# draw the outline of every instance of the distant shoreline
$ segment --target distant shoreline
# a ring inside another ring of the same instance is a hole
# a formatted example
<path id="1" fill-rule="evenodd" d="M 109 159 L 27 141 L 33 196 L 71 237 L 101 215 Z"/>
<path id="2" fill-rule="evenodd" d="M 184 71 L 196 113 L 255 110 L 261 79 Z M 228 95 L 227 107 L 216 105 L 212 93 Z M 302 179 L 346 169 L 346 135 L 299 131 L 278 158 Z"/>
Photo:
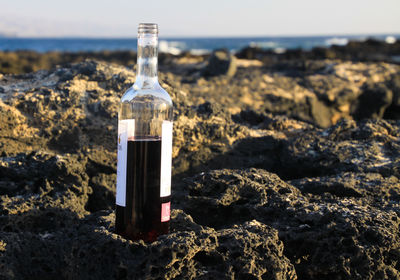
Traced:
<path id="1" fill-rule="evenodd" d="M 258 35 L 246 35 L 224 36 L 212 36 L 214 35 L 206 36 L 190 36 L 192 35 L 184 36 L 160 36 L 159 39 L 212 39 L 237 39 L 260 38 L 307 38 L 330 37 L 372 37 L 391 36 L 400 37 L 400 32 L 395 32 L 393 33 L 389 32 L 387 33 L 362 33 L 358 34 L 354 33 L 344 34 L 346 33 L 318 34 L 311 34 L 289 35 L 264 35 L 266 36 Z M 82 36 L 62 36 L 58 37 L 52 36 L 46 36 L 42 37 L 36 36 L 28 36 L 8 35 L 0 34 L 0 38 L 19 39 L 56 39 L 90 39 L 113 40 L 117 39 L 118 40 L 133 39 L 137 37 L 134 34 L 130 37 L 116 37 L 108 36 L 110 37 Z"/>
<path id="2" fill-rule="evenodd" d="M 333 45 L 345 45 L 350 41 L 363 41 L 372 38 L 378 40 L 384 41 L 389 39 L 393 41 L 400 40 L 400 34 L 369 34 L 365 35 L 334 35 L 312 36 L 297 36 L 235 37 L 160 37 L 159 41 L 160 52 L 175 54 L 189 51 L 198 54 L 210 53 L 213 49 L 225 48 L 234 52 L 249 46 L 254 47 L 258 47 L 265 50 L 274 50 L 281 51 L 295 49 L 309 50 L 315 47 L 329 47 Z M 136 38 L 96 38 L 72 37 L 46 38 L 0 37 L 0 51 L 30 50 L 42 53 L 52 51 L 74 52 L 87 51 L 121 51 L 136 50 Z"/>
<path id="3" fill-rule="evenodd" d="M 160 68 L 171 70 L 184 69 L 183 64 L 187 63 L 196 69 L 196 63 L 200 67 L 207 59 L 212 51 L 228 45 L 227 49 L 231 50 L 231 53 L 239 59 L 252 60 L 255 64 L 270 67 L 274 65 L 279 68 L 279 64 L 292 63 L 291 68 L 296 69 L 312 61 L 324 59 L 359 62 L 383 62 L 395 64 L 400 64 L 400 40 L 393 37 L 383 37 L 384 40 L 369 39 L 364 41 L 350 40 L 346 38 L 334 37 L 323 37 L 318 41 L 296 41 L 296 37 L 289 40 L 276 41 L 264 38 L 257 41 L 254 37 L 252 40 L 234 41 L 220 39 L 212 42 L 205 40 L 190 42 L 189 40 L 181 41 L 176 40 L 168 41 L 161 39 L 159 43 L 159 62 Z M 136 64 L 136 40 L 114 40 L 104 43 L 104 39 L 98 42 L 77 40 L 61 40 L 57 42 L 53 40 L 42 41 L 38 40 L 25 40 L 26 46 L 36 45 L 41 51 L 35 50 L 0 51 L 0 73 L 7 74 L 19 74 L 32 72 L 42 69 L 50 70 L 58 65 L 81 62 L 89 59 L 109 62 L 131 67 Z M 58 45 L 71 44 L 76 49 L 53 49 Z M 43 50 L 43 43 L 48 44 L 51 48 Z M 107 50 L 98 47 L 103 46 L 108 46 Z M 86 49 L 79 49 L 83 46 L 89 47 Z M 198 45 L 202 43 L 206 45 Z"/>

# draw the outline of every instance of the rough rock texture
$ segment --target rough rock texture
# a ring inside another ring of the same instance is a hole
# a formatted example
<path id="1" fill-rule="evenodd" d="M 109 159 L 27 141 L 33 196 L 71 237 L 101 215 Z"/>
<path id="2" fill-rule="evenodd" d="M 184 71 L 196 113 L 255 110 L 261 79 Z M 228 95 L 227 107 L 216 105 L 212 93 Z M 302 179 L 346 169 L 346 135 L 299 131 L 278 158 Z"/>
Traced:
<path id="1" fill-rule="evenodd" d="M 191 215 L 196 223 L 216 228 L 224 228 L 253 219 L 278 229 L 279 235 L 285 246 L 285 254 L 295 266 L 297 275 L 301 279 L 349 278 L 370 279 L 380 279 L 400 277 L 399 268 L 399 194 L 398 178 L 383 179 L 379 174 L 357 174 L 353 180 L 363 180 L 366 185 L 374 183 L 377 190 L 372 190 L 380 201 L 374 200 L 373 194 L 362 193 L 364 186 L 358 187 L 354 181 L 352 187 L 360 189 L 360 193 L 350 191 L 344 187 L 329 186 L 335 179 L 320 178 L 299 180 L 294 182 L 298 188 L 281 180 L 278 176 L 259 169 L 241 170 L 224 170 L 202 174 L 187 180 L 188 188 L 187 201 L 183 209 Z M 378 195 L 385 192 L 394 193 L 387 200 Z M 347 182 L 348 174 L 341 180 Z"/>
<path id="2" fill-rule="evenodd" d="M 113 233 L 115 192 L 117 107 L 120 96 L 134 81 L 136 73 L 124 67 L 92 60 L 55 69 L 23 75 L 3 75 L 0 83 L 0 279 L 172 279 L 400 279 L 400 121 L 380 119 L 396 112 L 398 66 L 382 63 L 370 64 L 320 60 L 318 67 L 293 75 L 288 68 L 279 72 L 271 68 L 239 68 L 233 80 L 227 77 L 201 78 L 198 70 L 186 75 L 163 71 L 160 75 L 161 84 L 172 96 L 175 107 L 173 162 L 173 186 L 171 232 L 150 244 L 129 241 Z M 365 110 L 365 96 L 382 96 L 383 109 Z M 323 118 L 337 112 L 340 104 L 351 108 L 334 121 L 324 123 Z M 366 117 L 377 119 L 352 120 Z"/>
<path id="3" fill-rule="evenodd" d="M 217 50 L 212 53 L 207 65 L 203 71 L 204 76 L 212 76 L 225 75 L 230 77 L 234 76 L 235 73 L 237 68 L 236 61 L 236 57 L 235 57 L 231 54 L 230 54 L 228 50 Z"/>
<path id="4" fill-rule="evenodd" d="M 245 109 L 253 110 L 259 114 L 270 113 L 277 115 L 283 115 L 300 120 L 312 123 L 325 128 L 337 123 L 341 119 L 383 118 L 386 113 L 391 118 L 398 118 L 395 112 L 400 111 L 400 107 L 396 105 L 399 89 L 396 82 L 400 72 L 400 66 L 383 63 L 367 63 L 343 62 L 336 60 L 308 61 L 307 66 L 302 69 L 296 66 L 296 61 L 282 62 L 278 65 L 272 64 L 261 67 L 239 68 L 235 76 L 231 79 L 224 77 L 216 77 L 208 80 L 201 77 L 188 83 L 184 79 L 181 87 L 185 92 L 190 92 L 191 98 L 198 103 L 208 102 L 223 104 L 224 108 L 234 115 Z"/>
<path id="5" fill-rule="evenodd" d="M 278 55 L 272 51 L 253 48 L 245 48 L 233 56 L 226 50 L 217 50 L 210 55 L 194 56 L 189 53 L 184 53 L 178 56 L 162 53 L 159 58 L 160 68 L 163 72 L 173 72 L 177 88 L 191 94 L 190 100 L 198 104 L 207 102 L 223 104 L 225 109 L 234 115 L 244 109 L 255 110 L 258 114 L 269 113 L 282 115 L 312 123 L 325 128 L 335 124 L 341 119 L 387 118 L 400 119 L 400 95 L 399 78 L 400 66 L 394 64 L 400 56 L 400 41 L 390 44 L 371 39 L 364 42 L 350 42 L 345 46 L 333 46 L 329 48 L 316 48 L 310 51 L 296 50 L 289 50 Z M 131 67 L 135 64 L 135 53 L 128 51 L 115 51 L 66 53 L 52 52 L 42 54 L 29 51 L 19 51 L 17 52 L 0 52 L 0 73 L 26 73 L 42 69 L 53 69 L 57 65 L 67 66 L 69 62 L 80 62 L 87 58 L 116 63 Z M 0 86 L 0 93 L 4 91 Z"/>
<path id="6" fill-rule="evenodd" d="M 177 209 L 172 212 L 174 231 L 150 244 L 128 241 L 113 233 L 114 213 L 107 211 L 100 211 L 83 219 L 78 219 L 73 212 L 49 209 L 35 214 L 26 214 L 18 218 L 17 222 L 36 220 L 35 224 L 22 227 L 13 226 L 1 234 L 3 246 L 1 274 L 8 279 L 53 279 L 59 277 L 70 279 L 123 279 L 198 278 L 202 279 L 217 278 L 221 279 L 235 277 L 244 278 L 248 277 L 285 279 L 295 277 L 296 273 L 292 264 L 283 254 L 283 245 L 276 230 L 257 221 L 251 221 L 226 229 L 218 230 L 202 227 L 193 223 L 190 217 Z M 64 219 L 60 225 L 53 225 L 59 219 Z M 10 216 L 9 220 L 16 217 Z"/>

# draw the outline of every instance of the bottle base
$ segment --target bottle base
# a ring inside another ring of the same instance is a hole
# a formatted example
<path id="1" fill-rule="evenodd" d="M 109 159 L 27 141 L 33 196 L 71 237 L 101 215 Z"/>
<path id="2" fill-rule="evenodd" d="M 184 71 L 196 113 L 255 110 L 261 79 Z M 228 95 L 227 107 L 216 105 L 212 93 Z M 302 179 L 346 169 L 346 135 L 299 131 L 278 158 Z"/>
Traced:
<path id="1" fill-rule="evenodd" d="M 134 241 L 142 240 L 147 243 L 155 242 L 159 236 L 169 233 L 170 221 L 160 222 L 157 218 L 157 221 L 149 221 L 142 227 L 138 226 L 126 221 L 124 213 L 126 209 L 123 207 L 116 205 L 116 218 L 115 233 L 127 239 Z"/>

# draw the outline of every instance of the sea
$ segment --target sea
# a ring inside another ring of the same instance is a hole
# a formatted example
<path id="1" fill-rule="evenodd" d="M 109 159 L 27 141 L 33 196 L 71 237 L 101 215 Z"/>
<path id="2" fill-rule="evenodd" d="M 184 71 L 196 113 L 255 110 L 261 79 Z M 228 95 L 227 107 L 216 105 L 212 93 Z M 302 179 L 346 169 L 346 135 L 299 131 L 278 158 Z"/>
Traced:
<path id="1" fill-rule="evenodd" d="M 214 37 L 208 38 L 204 37 L 198 38 L 159 38 L 159 51 L 174 54 L 179 54 L 182 52 L 190 52 L 193 54 L 206 54 L 216 49 L 225 48 L 234 53 L 245 47 L 249 46 L 272 50 L 278 53 L 284 52 L 289 49 L 299 49 L 308 50 L 317 47 L 328 47 L 332 45 L 345 45 L 351 40 L 362 41 L 371 38 L 384 41 L 388 43 L 393 43 L 400 39 L 400 34 L 381 34 L 377 35 L 315 36 L 279 37 L 245 37 L 223 38 Z M 85 51 L 97 51 L 136 50 L 137 40 L 134 38 L 63 38 L 14 38 L 0 37 L 0 51 L 31 50 L 39 52 L 60 51 L 74 52 Z"/>

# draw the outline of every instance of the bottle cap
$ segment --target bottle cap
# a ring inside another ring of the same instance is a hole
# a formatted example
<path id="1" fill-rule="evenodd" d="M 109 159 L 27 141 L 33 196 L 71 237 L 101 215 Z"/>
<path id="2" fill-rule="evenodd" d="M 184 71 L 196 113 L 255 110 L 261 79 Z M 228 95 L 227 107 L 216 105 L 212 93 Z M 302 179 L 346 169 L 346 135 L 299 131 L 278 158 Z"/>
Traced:
<path id="1" fill-rule="evenodd" d="M 158 34 L 158 25 L 154 23 L 140 23 L 138 29 L 138 33 L 141 34 Z"/>

